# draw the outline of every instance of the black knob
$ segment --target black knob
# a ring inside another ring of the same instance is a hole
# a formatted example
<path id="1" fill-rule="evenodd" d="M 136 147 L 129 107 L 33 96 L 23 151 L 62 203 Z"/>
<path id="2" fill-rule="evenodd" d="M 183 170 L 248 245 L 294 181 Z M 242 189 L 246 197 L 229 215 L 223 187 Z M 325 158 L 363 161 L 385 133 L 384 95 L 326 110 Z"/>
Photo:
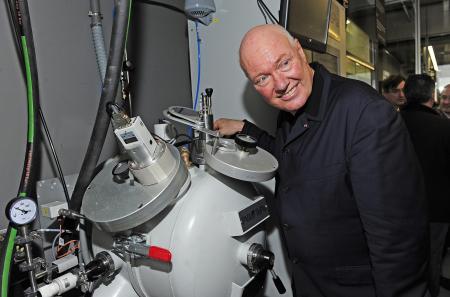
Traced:
<path id="1" fill-rule="evenodd" d="M 93 281 L 101 277 L 107 277 L 113 274 L 115 265 L 113 259 L 107 252 L 103 251 L 96 255 L 94 259 L 85 266 L 85 273 L 89 281 Z"/>
<path id="2" fill-rule="evenodd" d="M 256 148 L 257 144 L 257 140 L 253 137 L 245 134 L 237 134 L 235 137 L 235 142 L 239 147 L 242 150 L 247 150 Z"/>
<path id="3" fill-rule="evenodd" d="M 274 254 L 269 251 L 264 249 L 262 245 L 255 243 L 250 246 L 248 251 L 247 258 L 247 265 L 252 273 L 258 273 L 264 270 L 272 270 L 274 263 Z"/>
<path id="4" fill-rule="evenodd" d="M 207 96 L 210 97 L 212 96 L 213 90 L 212 88 L 206 88 L 205 91 Z"/>
<path id="5" fill-rule="evenodd" d="M 128 161 L 123 161 L 118 163 L 114 166 L 114 167 L 112 171 L 114 181 L 115 181 L 118 183 L 122 183 L 129 178 L 129 170 Z"/>

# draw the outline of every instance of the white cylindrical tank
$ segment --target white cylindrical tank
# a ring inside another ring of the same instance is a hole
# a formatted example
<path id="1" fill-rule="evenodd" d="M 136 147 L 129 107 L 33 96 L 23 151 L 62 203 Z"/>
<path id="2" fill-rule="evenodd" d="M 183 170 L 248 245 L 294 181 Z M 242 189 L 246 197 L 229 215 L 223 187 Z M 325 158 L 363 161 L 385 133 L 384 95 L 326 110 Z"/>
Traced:
<path id="1" fill-rule="evenodd" d="M 251 182 L 269 181 L 275 174 L 278 164 L 273 156 L 256 146 L 256 140 L 241 134 L 238 143 L 228 139 L 217 139 L 205 145 L 204 154 L 206 165 L 186 169 L 176 148 L 163 142 L 156 145 L 161 153 L 156 155 L 149 166 L 165 168 L 165 177 L 154 183 L 142 183 L 149 171 L 145 166 L 141 168 L 144 178 L 136 175 L 129 161 L 122 157 L 108 161 L 92 181 L 84 197 L 82 210 L 87 219 L 95 224 L 90 237 L 81 236 L 83 257 L 88 259 L 87 250 L 91 249 L 94 255 L 107 250 L 114 256 L 114 266 L 122 268 L 98 286 L 94 293 L 95 297 L 238 297 L 256 296 L 266 279 L 266 270 L 274 266 L 274 255 L 265 249 L 266 235 L 264 223 L 269 217 L 269 210 L 265 199 Z M 152 250 L 162 251 L 163 255 L 159 261 L 147 254 Z"/>
<path id="2" fill-rule="evenodd" d="M 263 197 L 258 195 L 252 184 L 225 176 L 211 169 L 207 170 L 194 167 L 189 170 L 191 183 L 185 194 L 157 215 L 148 221 L 132 229 L 121 233 L 107 232 L 94 228 L 92 236 L 92 247 L 95 254 L 103 250 L 113 250 L 113 237 L 121 235 L 126 236 L 133 234 L 144 239 L 146 245 L 164 248 L 170 251 L 173 257 L 170 264 L 144 258 L 134 259 L 130 257 L 124 257 L 124 264 L 119 276 L 107 285 L 102 284 L 93 294 L 98 297 L 116 296 L 114 292 L 119 291 L 123 293 L 124 279 L 130 283 L 134 290 L 126 292 L 126 296 L 177 297 L 200 297 L 241 296 L 246 287 L 252 283 L 253 275 L 246 266 L 241 263 L 239 255 L 240 248 L 255 243 L 265 245 L 265 234 L 262 223 L 269 217 L 266 203 Z M 105 173 L 110 169 L 106 166 Z M 128 199 L 125 195 L 122 199 Z"/>

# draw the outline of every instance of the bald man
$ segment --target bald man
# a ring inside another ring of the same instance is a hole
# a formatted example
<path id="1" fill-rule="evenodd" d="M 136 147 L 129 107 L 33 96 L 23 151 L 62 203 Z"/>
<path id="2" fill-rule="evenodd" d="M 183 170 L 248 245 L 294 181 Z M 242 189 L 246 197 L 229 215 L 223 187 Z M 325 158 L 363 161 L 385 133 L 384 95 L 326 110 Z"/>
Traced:
<path id="1" fill-rule="evenodd" d="M 274 25 L 262 25 L 252 29 L 244 36 L 240 48 L 240 63 L 249 80 L 268 103 L 280 110 L 275 138 L 246 120 L 218 119 L 214 127 L 226 136 L 241 132 L 257 138 L 260 146 L 275 155 L 279 162 L 275 194 L 275 211 L 279 217 L 293 270 L 293 285 L 296 296 L 321 297 L 352 297 L 423 296 L 426 290 L 427 251 L 428 247 L 426 209 L 423 182 L 413 148 L 402 120 L 389 103 L 367 84 L 331 74 L 320 64 L 309 64 L 300 44 L 281 27 Z"/>
<path id="2" fill-rule="evenodd" d="M 440 114 L 446 117 L 446 118 L 450 118 L 450 84 L 447 84 L 444 88 L 440 95 L 440 102 L 438 110 L 442 113 Z"/>

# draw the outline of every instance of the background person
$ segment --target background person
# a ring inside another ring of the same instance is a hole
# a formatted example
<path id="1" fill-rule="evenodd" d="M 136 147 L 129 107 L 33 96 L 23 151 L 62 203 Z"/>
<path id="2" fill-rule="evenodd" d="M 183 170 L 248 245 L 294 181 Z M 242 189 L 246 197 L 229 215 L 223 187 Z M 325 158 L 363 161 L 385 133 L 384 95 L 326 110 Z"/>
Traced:
<path id="1" fill-rule="evenodd" d="M 450 84 L 446 85 L 440 95 L 440 100 L 438 110 L 442 116 L 445 116 L 446 118 L 450 118 Z"/>
<path id="2" fill-rule="evenodd" d="M 433 109 L 435 89 L 435 82 L 431 77 L 425 74 L 408 76 L 404 89 L 408 104 L 400 111 L 409 132 L 423 171 L 429 212 L 430 246 L 429 286 L 431 297 L 439 296 L 442 257 L 450 216 L 450 167 L 450 121 L 442 117 Z"/>
<path id="3" fill-rule="evenodd" d="M 403 90 L 405 82 L 405 78 L 400 75 L 391 75 L 382 82 L 382 94 L 390 103 L 396 107 L 397 111 L 399 111 L 400 107 L 406 104 L 406 99 Z"/>

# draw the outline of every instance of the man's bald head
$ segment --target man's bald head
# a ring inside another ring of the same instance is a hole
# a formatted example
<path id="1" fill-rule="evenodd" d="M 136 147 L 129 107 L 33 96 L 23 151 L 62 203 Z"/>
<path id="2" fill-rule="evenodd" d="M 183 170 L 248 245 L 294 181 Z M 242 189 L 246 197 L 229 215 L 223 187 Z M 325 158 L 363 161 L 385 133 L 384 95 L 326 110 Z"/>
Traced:
<path id="1" fill-rule="evenodd" d="M 446 84 L 448 85 L 444 86 L 443 91 L 448 92 L 450 95 L 450 84 Z"/>
<path id="2" fill-rule="evenodd" d="M 248 59 L 247 60 L 248 56 L 253 54 L 255 49 L 263 46 L 267 46 L 271 47 L 274 43 L 279 42 L 287 42 L 290 46 L 294 47 L 296 42 L 294 38 L 287 30 L 282 27 L 278 25 L 272 24 L 266 24 L 254 27 L 247 32 L 244 36 L 241 42 L 239 50 L 239 55 L 241 68 L 247 73 L 245 63 Z"/>
<path id="3" fill-rule="evenodd" d="M 289 112 L 294 113 L 303 106 L 311 93 L 313 80 L 314 71 L 309 65 L 300 43 L 295 39 L 283 28 L 277 25 L 262 25 L 253 28 L 245 34 L 240 47 L 240 64 L 246 75 L 252 83 L 258 93 L 262 95 L 267 102 L 274 107 Z"/>

